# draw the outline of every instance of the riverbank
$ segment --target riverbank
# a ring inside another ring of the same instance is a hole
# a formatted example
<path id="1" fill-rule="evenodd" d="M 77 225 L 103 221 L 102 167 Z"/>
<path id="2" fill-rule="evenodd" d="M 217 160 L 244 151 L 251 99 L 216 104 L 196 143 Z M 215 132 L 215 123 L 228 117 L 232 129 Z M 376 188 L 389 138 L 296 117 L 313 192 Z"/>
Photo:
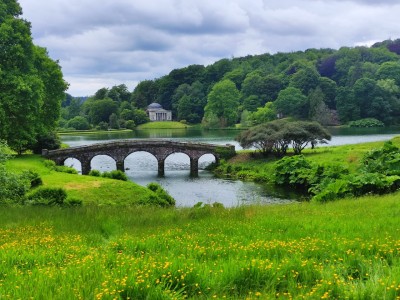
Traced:
<path id="1" fill-rule="evenodd" d="M 259 182 L 271 182 L 274 171 L 274 163 L 280 159 L 273 156 L 264 157 L 252 151 L 247 150 L 243 151 L 239 151 L 238 155 L 223 163 L 213 171 L 219 176 L 224 176 L 235 179 L 245 180 Z M 313 149 L 309 148 L 304 149 L 302 153 L 305 158 L 309 159 L 318 164 L 337 164 L 349 169 L 350 172 L 355 172 L 359 165 L 361 158 L 367 153 L 373 149 L 381 148 L 385 142 L 374 142 L 337 146 L 317 147 Z M 396 137 L 390 140 L 397 146 L 400 147 L 400 137 Z M 289 149 L 288 156 L 293 155 Z"/>
<path id="2" fill-rule="evenodd" d="M 173 299 L 193 298 L 198 299 L 221 298 L 236 299 L 346 299 L 397 299 L 400 295 L 400 244 L 398 222 L 400 215 L 399 192 L 392 195 L 345 200 L 323 205 L 309 203 L 268 206 L 246 206 L 230 209 L 211 207 L 171 210 L 141 207 L 84 207 L 73 209 L 30 207 L 0 209 L 1 260 L 0 271 L 0 299 L 50 298 L 55 299 Z"/>
<path id="3" fill-rule="evenodd" d="M 117 206 L 144 205 L 153 203 L 156 204 L 157 200 L 157 195 L 145 187 L 141 186 L 130 181 L 122 181 L 99 177 L 87 176 L 83 176 L 76 174 L 70 174 L 62 172 L 57 172 L 46 167 L 44 163 L 44 158 L 37 155 L 24 155 L 13 158 L 7 162 L 6 166 L 10 171 L 19 173 L 25 171 L 30 170 L 39 174 L 43 182 L 43 187 L 58 188 L 64 188 L 70 197 L 82 201 L 82 205 L 91 205 L 102 206 L 106 205 Z"/>

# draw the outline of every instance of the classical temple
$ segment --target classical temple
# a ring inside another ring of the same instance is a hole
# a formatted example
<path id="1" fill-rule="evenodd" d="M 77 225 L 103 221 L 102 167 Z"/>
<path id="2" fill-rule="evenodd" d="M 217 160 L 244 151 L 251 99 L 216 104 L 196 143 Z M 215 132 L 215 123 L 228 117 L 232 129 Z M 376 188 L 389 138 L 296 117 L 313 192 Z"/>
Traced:
<path id="1" fill-rule="evenodd" d="M 156 103 L 151 103 L 147 108 L 146 112 L 151 122 L 152 121 L 171 121 L 172 119 L 172 112 L 168 110 L 163 109 L 163 108 L 160 104 Z"/>

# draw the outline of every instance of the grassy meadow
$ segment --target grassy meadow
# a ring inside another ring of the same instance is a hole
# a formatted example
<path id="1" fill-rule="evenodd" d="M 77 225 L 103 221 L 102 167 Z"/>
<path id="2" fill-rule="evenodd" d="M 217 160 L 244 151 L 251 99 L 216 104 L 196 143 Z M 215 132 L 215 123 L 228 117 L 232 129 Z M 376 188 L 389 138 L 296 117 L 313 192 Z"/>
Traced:
<path id="1" fill-rule="evenodd" d="M 305 203 L 281 206 L 243 207 L 229 209 L 219 208 L 164 209 L 145 207 L 82 207 L 71 209 L 28 207 L 1 208 L 0 216 L 0 299 L 182 299 L 186 298 L 209 299 L 385 299 L 400 299 L 400 193 L 378 197 L 372 196 L 323 204 Z"/>
<path id="2" fill-rule="evenodd" d="M 16 172 L 29 169 L 40 173 L 45 186 L 62 187 L 75 197 L 85 200 L 82 207 L 26 207 L 0 206 L 0 299 L 238 299 L 400 299 L 400 192 L 386 195 L 347 199 L 323 204 L 304 202 L 286 205 L 250 206 L 227 208 L 206 206 L 197 208 L 165 209 L 155 207 L 130 205 L 149 196 L 150 191 L 133 183 L 102 178 L 61 173 L 47 169 L 39 156 L 26 155 L 9 161 L 6 166 Z M 381 147 L 383 143 L 366 144 L 305 150 L 305 155 L 318 162 L 342 162 L 355 170 L 360 159 L 369 149 Z M 235 171 L 260 176 L 271 172 L 271 159 L 251 159 L 249 152 L 243 152 L 228 163 L 234 169 L 238 166 L 249 168 Z M 394 143 L 398 145 L 400 140 L 395 138 Z"/>

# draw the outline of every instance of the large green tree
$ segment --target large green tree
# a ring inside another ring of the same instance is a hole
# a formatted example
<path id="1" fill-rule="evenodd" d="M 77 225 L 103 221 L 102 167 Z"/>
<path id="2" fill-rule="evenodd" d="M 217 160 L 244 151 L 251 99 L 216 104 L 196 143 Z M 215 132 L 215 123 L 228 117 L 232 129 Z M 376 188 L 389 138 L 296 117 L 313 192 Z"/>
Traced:
<path id="1" fill-rule="evenodd" d="M 19 153 L 34 145 L 41 135 L 46 135 L 55 129 L 60 112 L 60 107 L 67 85 L 62 78 L 62 73 L 58 63 L 50 59 L 45 49 L 35 46 L 32 41 L 29 22 L 19 17 L 23 11 L 16 0 L 8 0 L 0 2 L 0 129 L 0 139 L 7 140 L 9 146 Z"/>
<path id="2" fill-rule="evenodd" d="M 221 127 L 230 126 L 234 125 L 238 118 L 238 110 L 240 98 L 240 93 L 236 87 L 235 83 L 231 81 L 226 79 L 221 81 L 214 85 L 211 91 L 208 96 L 207 104 L 205 107 L 205 111 L 204 122 L 211 116 L 216 116 L 219 120 Z"/>

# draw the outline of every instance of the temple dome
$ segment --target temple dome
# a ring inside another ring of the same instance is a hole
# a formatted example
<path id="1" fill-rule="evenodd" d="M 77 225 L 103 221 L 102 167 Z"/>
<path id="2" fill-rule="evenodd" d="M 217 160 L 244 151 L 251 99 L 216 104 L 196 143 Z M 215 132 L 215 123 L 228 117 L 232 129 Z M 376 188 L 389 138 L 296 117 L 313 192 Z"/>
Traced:
<path id="1" fill-rule="evenodd" d="M 161 105 L 158 103 L 151 103 L 148 107 L 148 109 L 162 109 L 162 105 Z"/>

